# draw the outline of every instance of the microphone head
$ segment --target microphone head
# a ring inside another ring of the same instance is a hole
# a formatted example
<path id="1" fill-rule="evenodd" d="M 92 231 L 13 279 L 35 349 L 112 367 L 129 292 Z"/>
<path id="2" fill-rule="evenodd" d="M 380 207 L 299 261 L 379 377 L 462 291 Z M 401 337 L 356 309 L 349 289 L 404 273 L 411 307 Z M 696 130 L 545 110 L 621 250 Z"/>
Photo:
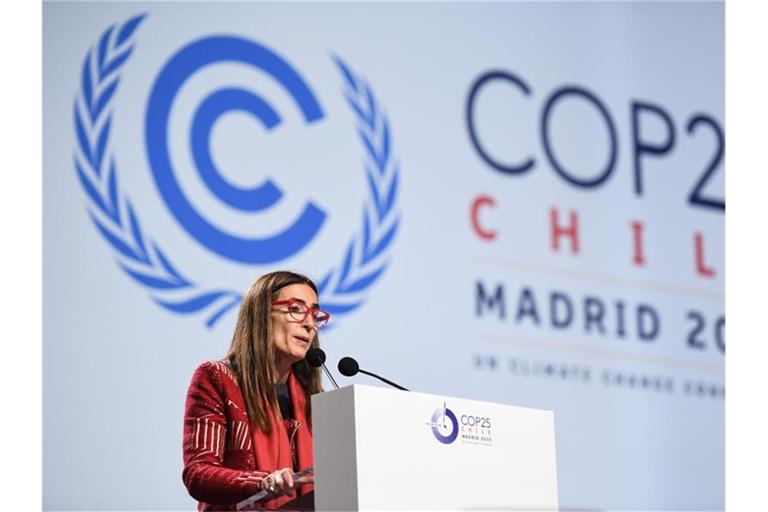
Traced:
<path id="1" fill-rule="evenodd" d="M 349 377 L 354 375 L 358 373 L 359 369 L 359 365 L 357 361 L 350 357 L 344 357 L 338 361 L 338 369 L 341 374 Z"/>
<path id="2" fill-rule="evenodd" d="M 312 347 L 308 349 L 305 355 L 305 359 L 311 366 L 316 367 L 321 367 L 326 360 L 326 356 L 325 352 L 321 349 L 317 347 Z"/>

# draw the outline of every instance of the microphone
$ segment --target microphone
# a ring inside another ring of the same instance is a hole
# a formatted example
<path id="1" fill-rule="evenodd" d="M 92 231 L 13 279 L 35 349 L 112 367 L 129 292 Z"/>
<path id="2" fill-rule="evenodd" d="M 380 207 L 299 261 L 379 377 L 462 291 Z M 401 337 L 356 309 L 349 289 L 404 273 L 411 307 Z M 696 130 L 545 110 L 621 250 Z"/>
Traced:
<path id="1" fill-rule="evenodd" d="M 310 347 L 305 355 L 305 359 L 312 367 L 322 367 L 326 375 L 337 390 L 339 387 L 335 380 L 325 365 L 326 355 L 324 351 L 317 347 Z"/>
<path id="2" fill-rule="evenodd" d="M 326 355 L 322 349 L 315 347 L 310 347 L 306 353 L 305 358 L 310 365 L 314 367 L 320 367 L 325 363 L 326 359 Z"/>
<path id="3" fill-rule="evenodd" d="M 349 377 L 353 376 L 357 374 L 359 370 L 359 366 L 358 362 L 354 359 L 350 357 L 344 357 L 338 361 L 338 369 L 341 374 Z"/>
<path id="4" fill-rule="evenodd" d="M 338 363 L 338 369 L 341 374 L 350 377 L 355 375 L 359 372 L 373 377 L 391 386 L 404 391 L 409 391 L 408 389 L 380 376 L 368 371 L 360 369 L 357 361 L 350 357 L 343 357 Z"/>

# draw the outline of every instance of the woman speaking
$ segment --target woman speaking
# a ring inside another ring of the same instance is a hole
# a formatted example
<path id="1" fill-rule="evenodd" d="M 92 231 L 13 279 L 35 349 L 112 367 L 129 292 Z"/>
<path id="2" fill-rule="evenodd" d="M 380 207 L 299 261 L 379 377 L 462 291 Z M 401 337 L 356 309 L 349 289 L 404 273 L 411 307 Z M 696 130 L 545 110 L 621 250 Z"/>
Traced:
<path id="1" fill-rule="evenodd" d="M 243 297 L 231 345 L 224 360 L 203 363 L 194 373 L 188 390 L 185 409 L 183 444 L 184 466 L 182 478 L 191 496 L 199 501 L 198 510 L 234 510 L 237 503 L 261 491 L 267 495 L 259 505 L 269 509 L 277 508 L 312 489 L 313 477 L 293 475 L 313 465 L 310 395 L 322 392 L 320 369 L 311 366 L 303 359 L 309 347 L 319 347 L 318 330 L 327 324 L 330 315 L 319 309 L 317 287 L 308 277 L 290 272 L 281 271 L 264 275 L 255 281 Z"/>

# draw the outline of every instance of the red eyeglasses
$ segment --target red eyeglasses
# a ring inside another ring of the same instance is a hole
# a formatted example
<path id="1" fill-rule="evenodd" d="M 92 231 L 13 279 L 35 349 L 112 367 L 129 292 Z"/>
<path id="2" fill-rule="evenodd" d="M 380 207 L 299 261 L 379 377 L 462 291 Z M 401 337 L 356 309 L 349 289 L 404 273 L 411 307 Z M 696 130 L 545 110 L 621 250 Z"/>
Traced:
<path id="1" fill-rule="evenodd" d="M 298 322 L 303 322 L 311 312 L 314 325 L 319 329 L 321 329 L 326 326 L 330 318 L 330 314 L 316 307 L 308 307 L 305 303 L 294 300 L 284 300 L 282 301 L 273 301 L 271 306 L 279 306 L 286 305 L 288 313 L 292 319 Z"/>

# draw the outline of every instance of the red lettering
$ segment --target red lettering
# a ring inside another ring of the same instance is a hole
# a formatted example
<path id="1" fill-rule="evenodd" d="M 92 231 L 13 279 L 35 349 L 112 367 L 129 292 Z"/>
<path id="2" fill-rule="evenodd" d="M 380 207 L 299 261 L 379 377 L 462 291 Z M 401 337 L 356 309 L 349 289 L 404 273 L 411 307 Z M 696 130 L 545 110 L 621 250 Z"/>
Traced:
<path id="1" fill-rule="evenodd" d="M 696 232 L 694 236 L 695 248 L 695 260 L 697 273 L 702 276 L 711 278 L 715 276 L 715 270 L 712 268 L 707 266 L 704 260 L 704 246 L 703 248 L 704 241 L 701 232 Z"/>
<path id="2" fill-rule="evenodd" d="M 570 226 L 564 227 L 559 224 L 558 216 L 558 212 L 556 208 L 552 207 L 550 211 L 551 237 L 551 242 L 553 251 L 559 251 L 560 243 L 560 237 L 565 236 L 569 238 L 571 242 L 572 254 L 579 254 L 578 219 L 577 213 L 574 211 L 570 211 Z"/>
<path id="3" fill-rule="evenodd" d="M 633 233 L 633 246 L 634 250 L 633 259 L 633 263 L 637 266 L 645 266 L 646 262 L 643 249 L 643 234 L 644 224 L 639 221 L 633 221 L 631 225 Z"/>
<path id="4" fill-rule="evenodd" d="M 471 206 L 470 217 L 471 222 L 474 232 L 483 240 L 490 241 L 495 239 L 497 235 L 497 231 L 486 229 L 480 224 L 479 217 L 479 212 L 482 207 L 496 207 L 496 202 L 492 197 L 487 195 L 481 195 L 476 197 Z"/>

